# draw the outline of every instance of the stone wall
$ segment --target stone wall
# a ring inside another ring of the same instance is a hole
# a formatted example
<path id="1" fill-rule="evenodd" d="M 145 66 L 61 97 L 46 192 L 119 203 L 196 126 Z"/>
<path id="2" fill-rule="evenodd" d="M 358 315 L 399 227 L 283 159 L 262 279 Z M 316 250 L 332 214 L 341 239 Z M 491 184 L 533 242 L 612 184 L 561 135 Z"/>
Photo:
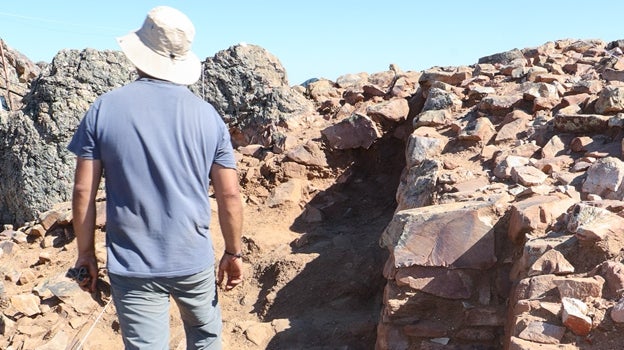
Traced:
<path id="1" fill-rule="evenodd" d="M 385 269 L 384 305 L 378 329 L 376 349 L 617 349 L 624 339 L 617 330 L 622 326 L 624 271 L 621 263 L 624 240 L 624 201 L 623 122 L 624 60 L 619 41 L 607 44 L 598 40 L 560 40 L 529 49 L 511 51 L 482 58 L 479 63 L 468 67 L 435 67 L 421 73 L 418 92 L 409 99 L 414 129 L 407 141 L 405 169 L 397 193 L 398 209 L 380 241 L 391 253 Z"/>

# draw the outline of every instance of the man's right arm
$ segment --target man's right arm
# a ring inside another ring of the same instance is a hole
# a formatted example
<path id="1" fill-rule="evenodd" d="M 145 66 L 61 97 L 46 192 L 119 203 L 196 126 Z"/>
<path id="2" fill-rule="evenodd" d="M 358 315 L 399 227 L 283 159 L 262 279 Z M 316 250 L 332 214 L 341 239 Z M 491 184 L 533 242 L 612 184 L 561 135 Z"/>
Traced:
<path id="1" fill-rule="evenodd" d="M 78 256 L 75 266 L 79 267 L 83 266 L 87 268 L 90 278 L 88 284 L 81 285 L 82 288 L 93 292 L 95 291 L 98 274 L 97 262 L 95 254 L 95 219 L 96 215 L 95 200 L 99 185 L 102 173 L 102 166 L 100 160 L 86 159 L 78 156 L 76 166 L 73 193 L 72 202 L 73 226 L 77 242 Z"/>

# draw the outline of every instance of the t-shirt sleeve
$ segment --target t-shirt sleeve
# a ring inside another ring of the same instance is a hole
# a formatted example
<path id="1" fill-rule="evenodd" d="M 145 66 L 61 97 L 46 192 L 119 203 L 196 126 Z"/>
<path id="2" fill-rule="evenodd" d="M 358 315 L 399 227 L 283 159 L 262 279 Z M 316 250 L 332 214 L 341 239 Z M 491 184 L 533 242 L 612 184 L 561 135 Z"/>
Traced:
<path id="1" fill-rule="evenodd" d="M 219 138 L 215 154 L 214 163 L 215 163 L 227 168 L 236 169 L 236 161 L 233 150 L 230 134 L 225 124 L 226 123 L 220 123 L 219 126 Z"/>
<path id="2" fill-rule="evenodd" d="M 85 114 L 71 140 L 67 148 L 69 151 L 82 158 L 89 159 L 100 159 L 100 151 L 97 142 L 95 126 L 96 126 L 96 121 L 98 110 L 98 104 L 94 103 Z"/>

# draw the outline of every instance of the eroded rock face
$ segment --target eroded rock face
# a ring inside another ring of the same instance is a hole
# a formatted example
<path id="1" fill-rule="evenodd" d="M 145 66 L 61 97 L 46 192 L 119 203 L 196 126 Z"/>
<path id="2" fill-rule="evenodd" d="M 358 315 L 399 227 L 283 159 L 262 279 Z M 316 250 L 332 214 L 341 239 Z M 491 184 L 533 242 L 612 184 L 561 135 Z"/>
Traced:
<path id="1" fill-rule="evenodd" d="M 289 86 L 286 72 L 277 57 L 257 45 L 239 44 L 219 52 L 205 61 L 202 79 L 190 89 L 214 105 L 217 110 L 224 118 L 230 127 L 235 146 L 242 146 L 255 143 L 267 146 L 276 142 L 271 134 L 271 126 L 282 125 L 294 114 L 301 114 L 310 113 L 314 109 L 312 103 L 301 94 Z"/>
<path id="2" fill-rule="evenodd" d="M 129 81 L 132 77 L 133 68 L 120 52 L 107 51 L 101 52 L 90 49 L 82 50 L 64 50 L 59 52 L 52 63 L 43 70 L 38 78 L 32 82 L 32 90 L 24 99 L 24 108 L 19 111 L 0 114 L 0 152 L 3 156 L 0 161 L 0 222 L 14 222 L 21 223 L 35 219 L 37 215 L 53 205 L 70 199 L 75 162 L 74 156 L 65 149 L 82 117 L 92 102 L 100 95 Z"/>
<path id="3" fill-rule="evenodd" d="M 21 223 L 35 219 L 36 215 L 52 205 L 69 199 L 73 178 L 74 156 L 65 149 L 82 117 L 92 102 L 103 93 L 126 84 L 137 77 L 134 67 L 120 51 L 62 50 L 42 71 L 19 53 L 8 51 L 9 61 L 13 66 L 12 79 L 16 81 L 13 86 L 23 92 L 24 98 L 17 100 L 22 110 L 0 110 L 0 164 L 0 222 Z M 220 52 L 205 61 L 203 78 L 189 88 L 213 104 L 230 126 L 235 146 L 258 143 L 280 149 L 290 142 L 280 129 L 299 124 L 294 115 L 300 116 L 313 111 L 313 103 L 288 85 L 285 71 L 278 59 L 260 47 L 249 45 L 239 45 Z"/>

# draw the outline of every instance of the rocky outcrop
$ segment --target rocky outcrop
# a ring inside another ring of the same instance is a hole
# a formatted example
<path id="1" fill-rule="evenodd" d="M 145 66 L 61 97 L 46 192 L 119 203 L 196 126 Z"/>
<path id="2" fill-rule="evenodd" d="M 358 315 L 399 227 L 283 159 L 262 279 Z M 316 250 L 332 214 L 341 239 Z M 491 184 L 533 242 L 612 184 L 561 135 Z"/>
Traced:
<path id="1" fill-rule="evenodd" d="M 401 145 L 408 135 L 406 130 L 409 125 L 404 95 L 413 93 L 419 77 L 411 72 L 400 73 L 389 71 L 363 77 L 345 77 L 339 81 L 347 87 L 334 86 L 308 103 L 318 110 L 306 115 L 292 115 L 284 125 L 275 125 L 275 129 L 284 137 L 274 144 L 252 144 L 236 148 L 240 177 L 246 201 L 250 205 L 262 205 L 265 210 L 283 210 L 305 204 L 300 219 L 303 223 L 318 223 L 333 215 L 344 215 L 344 209 L 337 213 L 337 207 L 350 200 L 333 189 L 321 190 L 310 185 L 310 180 L 320 179 L 319 182 L 357 183 L 356 174 L 349 167 L 357 161 L 366 163 L 366 172 L 372 172 L 376 169 L 386 174 L 374 182 L 389 189 L 383 191 L 388 194 L 395 189 L 388 187 L 387 175 L 400 170 L 405 160 L 400 149 L 387 151 L 382 160 L 372 156 L 381 142 Z M 7 306 L 0 321 L 0 347 L 45 348 L 64 348 L 73 345 L 84 330 L 81 326 L 90 322 L 86 320 L 111 301 L 105 293 L 99 301 L 78 290 L 64 274 L 40 273 L 54 269 L 56 262 L 65 261 L 64 266 L 71 264 L 75 256 L 67 249 L 72 243 L 71 212 L 67 201 L 46 211 L 25 225 L 12 227 L 8 224 L 0 234 L 0 272 L 5 278 L 0 284 L 0 300 Z M 380 281 L 380 274 L 371 275 L 363 280 L 359 275 L 360 269 L 349 269 L 359 284 L 344 284 L 344 274 L 334 275 L 332 294 L 338 299 L 353 294 L 367 280 Z M 351 337 L 371 337 L 375 326 L 374 316 L 363 322 L 360 330 L 354 330 L 351 324 L 345 324 L 341 334 Z M 244 336 L 253 344 L 265 344 L 273 331 L 268 321 L 256 325 L 268 331 L 255 334 L 252 327 L 244 326 Z M 262 294 L 255 303 L 260 311 L 259 317 L 266 317 L 276 302 L 276 292 Z M 254 268 L 267 275 L 280 266 L 290 264 L 271 256 L 263 262 L 254 262 Z M 277 291 L 289 282 L 290 278 L 267 278 L 266 284 L 277 283 L 263 288 Z M 304 249 L 318 238 L 311 234 L 303 236 L 292 245 Z M 325 306 L 325 301 L 314 293 L 300 300 L 298 304 L 316 303 Z M 357 255 L 356 266 L 372 269 L 369 255 Z M 343 241 L 339 237 L 333 241 L 343 249 L 354 249 L 349 239 Z M 343 99 L 329 101 L 335 96 L 348 96 L 362 95 L 350 104 Z M 26 251 L 37 251 L 38 256 L 22 260 L 18 258 Z M 104 213 L 105 197 L 98 197 L 98 213 Z M 98 245 L 98 256 L 103 265 L 105 261 L 104 246 Z M 32 324 L 46 325 L 48 332 L 33 331 Z M 29 104 L 31 110 L 39 111 L 48 105 Z M 96 222 L 101 229 L 105 224 L 105 217 L 100 216 Z M 375 287 L 362 295 L 374 295 L 379 292 Z M 297 93 L 308 96 L 311 90 L 304 88 Z M 323 108 L 334 102 L 342 108 Z M 334 265 L 345 260 L 338 255 L 330 259 L 338 259 Z M 349 210 L 357 206 L 345 204 Z M 374 248 L 374 244 L 364 243 L 368 247 Z M 352 133 L 350 128 L 363 131 Z M 368 204 L 362 203 L 363 208 L 369 209 Z M 314 195 L 317 200 L 309 201 Z"/>
<path id="2" fill-rule="evenodd" d="M 213 102 L 224 114 L 235 136 L 241 181 L 247 202 L 277 209 L 300 205 L 302 222 L 317 223 L 334 214 L 335 202 L 352 200 L 330 190 L 322 191 L 307 184 L 312 179 L 356 184 L 351 167 L 358 154 L 377 157 L 364 164 L 378 167 L 390 152 L 372 154 L 378 145 L 396 139 L 403 148 L 395 161 L 403 168 L 396 191 L 396 210 L 379 241 L 389 254 L 383 270 L 383 306 L 377 327 L 377 349 L 613 349 L 622 343 L 624 267 L 621 262 L 624 243 L 623 109 L 619 102 L 624 69 L 621 41 L 607 44 L 599 40 L 561 40 L 530 49 L 516 50 L 484 57 L 474 66 L 436 67 L 420 72 L 402 72 L 396 65 L 381 73 L 346 74 L 335 81 L 317 80 L 289 89 L 284 70 L 273 56 L 253 45 L 237 45 L 208 60 L 204 83 L 190 87 L 201 96 L 216 96 Z M 55 329 L 38 337 L 28 337 L 33 322 L 73 325 L 88 313 L 80 310 L 83 300 L 72 301 L 61 294 L 63 276 L 41 276 L 38 269 L 63 255 L 63 243 L 71 237 L 71 212 L 65 206 L 35 217 L 35 221 L 16 229 L 7 227 L 0 236 L 0 258 L 14 259 L 20 250 L 37 244 L 44 249 L 38 263 L 5 269 L 2 290 L 23 292 L 8 299 L 2 319 L 6 343 L 64 347 L 68 344 L 67 335 Z M 79 89 L 89 98 L 119 82 L 91 77 L 92 89 L 58 82 L 63 98 L 42 99 L 49 87 L 27 99 L 21 118 L 2 119 L 12 132 L 7 150 L 26 143 L 54 144 L 57 131 L 77 123 L 80 115 L 64 112 L 63 103 L 82 103 L 73 98 Z M 275 302 L 275 290 L 292 279 L 282 278 L 254 303 L 264 317 Z M 295 248 L 304 248 L 314 238 L 308 233 L 292 243 Z M 68 73 L 95 63 L 87 60 L 81 64 L 69 64 Z M 53 316 L 50 310 L 64 304 L 65 314 Z M 267 274 L 277 262 L 255 267 Z M 35 293 L 23 290 L 23 286 L 38 285 Z M 266 336 L 253 336 L 246 336 L 264 344 Z M 338 300 L 350 291 L 341 285 Z M 54 75 L 43 72 L 40 84 Z M 321 303 L 315 294 L 304 301 Z M 27 164 L 28 151 L 24 156 L 17 165 Z M 305 102 L 288 105 L 304 97 Z M 69 122 L 59 116 L 67 113 Z M 79 55 L 97 55 L 86 51 Z"/>
<path id="3" fill-rule="evenodd" d="M 262 144 L 267 147 L 280 141 L 281 134 L 276 130 L 277 126 L 286 126 L 293 114 L 309 114 L 313 109 L 312 104 L 301 94 L 289 86 L 286 72 L 278 58 L 259 46 L 247 44 L 239 44 L 219 52 L 204 62 L 202 79 L 191 89 L 206 100 L 212 103 L 228 123 L 235 146 L 244 146 L 250 144 Z"/>
<path id="4" fill-rule="evenodd" d="M 622 271 L 619 265 L 624 240 L 623 139 L 620 78 L 624 60 L 618 45 L 599 41 L 561 40 L 532 49 L 514 50 L 485 57 L 471 67 L 433 68 L 422 73 L 419 92 L 411 97 L 414 131 L 410 137 L 406 151 L 406 178 L 397 189 L 398 209 L 382 236 L 381 243 L 391 253 L 383 273 L 388 280 L 384 294 L 384 305 L 378 330 L 377 349 L 434 348 L 470 349 L 475 347 L 487 349 L 580 348 L 611 349 L 622 340 L 607 334 L 620 328 Z M 423 170 L 424 164 L 433 161 L 440 165 Z M 422 106 L 414 100 L 426 100 Z M 589 348 L 584 339 L 591 339 Z"/>
<path id="5" fill-rule="evenodd" d="M 61 50 L 51 63 L 41 70 L 20 54 L 11 50 L 6 53 L 13 88 L 21 90 L 19 94 L 12 94 L 16 106 L 21 107 L 12 111 L 0 110 L 0 174 L 0 223 L 22 223 L 32 220 L 52 205 L 70 199 L 73 176 L 74 158 L 65 148 L 83 115 L 97 97 L 136 78 L 134 68 L 120 51 Z M 281 151 L 293 141 L 287 139 L 287 130 L 295 128 L 306 115 L 314 112 L 312 103 L 296 90 L 288 86 L 286 74 L 278 59 L 262 48 L 252 45 L 237 45 L 218 53 L 204 62 L 204 77 L 189 89 L 213 103 L 230 126 L 236 146 L 258 143 Z"/>

